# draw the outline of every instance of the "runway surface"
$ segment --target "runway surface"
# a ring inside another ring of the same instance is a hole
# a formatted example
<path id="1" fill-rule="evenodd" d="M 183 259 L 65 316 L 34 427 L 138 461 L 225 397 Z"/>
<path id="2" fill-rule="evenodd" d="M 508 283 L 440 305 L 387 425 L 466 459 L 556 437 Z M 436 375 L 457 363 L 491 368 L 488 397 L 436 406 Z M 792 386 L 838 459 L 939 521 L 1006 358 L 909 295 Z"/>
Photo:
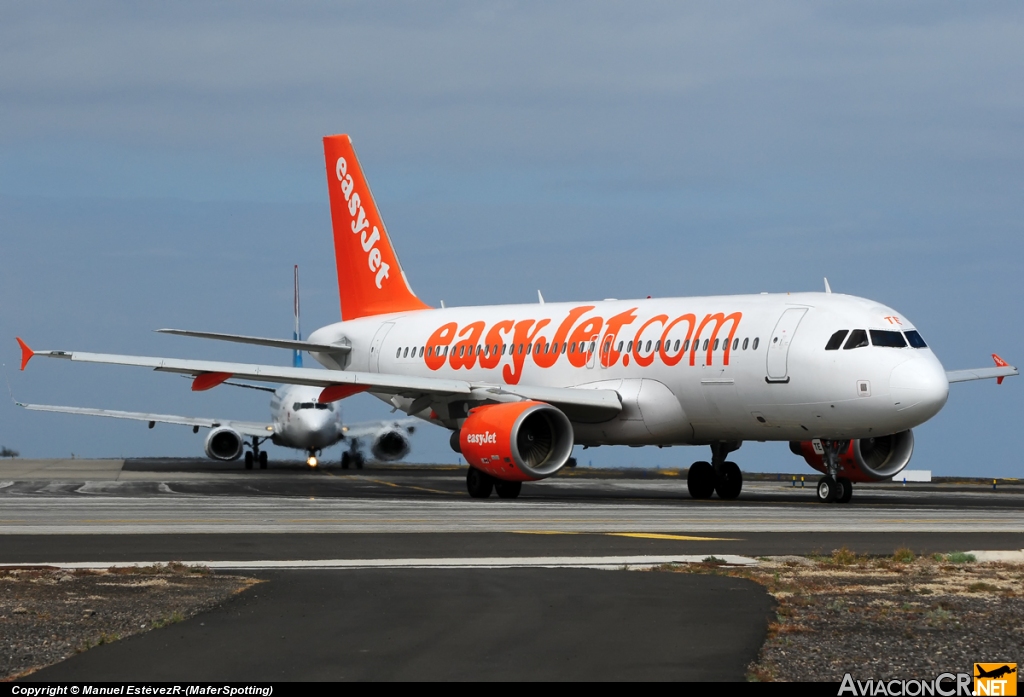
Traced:
<path id="1" fill-rule="evenodd" d="M 746 667 L 757 655 L 774 612 L 774 602 L 760 586 L 745 580 L 719 576 L 564 569 L 518 570 L 399 570 L 266 572 L 258 575 L 266 580 L 220 608 L 166 628 L 90 650 L 28 677 L 35 681 L 228 681 L 241 683 L 290 680 L 724 680 L 744 681 Z"/>
<path id="2" fill-rule="evenodd" d="M 793 487 L 792 481 L 748 481 L 736 502 L 690 500 L 682 478 L 652 471 L 620 474 L 579 471 L 524 486 L 520 499 L 471 500 L 465 492 L 464 469 L 392 466 L 345 471 L 335 468 L 313 472 L 298 464 L 273 464 L 271 469 L 246 471 L 236 463 L 221 464 L 205 460 L 17 460 L 0 464 L 0 563 L 78 561 L 237 560 L 587 556 L 683 554 L 733 554 L 746 555 L 827 553 L 844 545 L 857 551 L 886 554 L 903 545 L 922 551 L 1024 548 L 1024 485 L 1002 483 L 994 492 L 988 483 L 941 485 L 859 485 L 853 503 L 824 505 L 815 502 L 811 479 L 807 488 Z"/>
<path id="3" fill-rule="evenodd" d="M 35 675 L 41 680 L 508 679 L 633 679 L 740 680 L 761 645 L 773 613 L 771 599 L 760 586 L 722 576 L 562 567 L 627 568 L 714 556 L 739 562 L 766 555 L 827 553 L 844 546 L 861 553 L 888 554 L 903 546 L 918 553 L 1024 549 L 1024 486 L 1002 483 L 994 492 L 988 484 L 858 486 L 853 503 L 824 505 L 815 502 L 812 476 L 803 490 L 786 481 L 747 481 L 740 499 L 732 502 L 691 500 L 678 474 L 572 472 L 541 483 L 525 484 L 519 500 L 473 500 L 465 493 L 464 468 L 378 467 L 310 472 L 300 465 L 274 463 L 266 472 L 202 460 L 56 461 L 0 462 L 0 564 L 206 562 L 266 580 L 218 609 L 179 624 L 87 652 Z"/>

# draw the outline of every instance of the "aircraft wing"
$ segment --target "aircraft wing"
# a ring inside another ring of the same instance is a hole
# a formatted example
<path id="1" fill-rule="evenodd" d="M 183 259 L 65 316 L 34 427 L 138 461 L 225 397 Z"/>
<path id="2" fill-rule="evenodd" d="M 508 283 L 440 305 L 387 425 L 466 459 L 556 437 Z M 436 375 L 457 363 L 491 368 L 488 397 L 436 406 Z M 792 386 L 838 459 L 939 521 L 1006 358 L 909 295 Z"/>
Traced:
<path id="1" fill-rule="evenodd" d="M 208 389 L 231 378 L 240 378 L 264 382 L 318 386 L 326 388 L 321 401 L 333 401 L 363 391 L 411 397 L 447 397 L 464 395 L 472 399 L 501 401 L 504 395 L 543 401 L 570 411 L 576 417 L 598 421 L 612 418 L 622 410 L 621 400 L 616 390 L 506 385 L 482 382 L 390 374 L 197 360 L 61 351 L 34 351 L 19 339 L 22 350 L 22 370 L 34 355 L 91 363 L 145 367 L 164 372 L 178 373 L 195 376 L 193 390 Z"/>
<path id="2" fill-rule="evenodd" d="M 1015 367 L 1010 365 L 996 354 L 992 354 L 996 367 L 951 371 L 946 371 L 947 379 L 949 383 L 961 382 L 995 378 L 1000 385 L 1005 377 L 1018 375 L 1020 371 Z"/>
<path id="3" fill-rule="evenodd" d="M 157 329 L 156 332 L 181 336 L 185 336 L 257 345 L 294 350 L 324 353 L 349 353 L 352 347 L 345 345 L 321 344 L 299 340 L 290 340 L 266 338 L 232 334 L 174 329 Z"/>
<path id="4" fill-rule="evenodd" d="M 222 420 L 151 413 L 51 405 L 31 404 L 16 402 L 17 406 L 33 411 L 39 411 L 86 415 L 142 421 L 153 423 L 164 423 L 205 428 L 229 427 L 246 436 L 267 437 L 273 434 L 273 428 L 272 424 L 229 420 Z"/>
<path id="5" fill-rule="evenodd" d="M 386 428 L 402 429 L 411 432 L 419 424 L 423 423 L 422 419 L 414 418 L 403 418 L 405 419 L 386 420 L 353 424 L 344 426 L 343 430 L 347 438 L 360 438 L 377 434 L 381 429 Z"/>

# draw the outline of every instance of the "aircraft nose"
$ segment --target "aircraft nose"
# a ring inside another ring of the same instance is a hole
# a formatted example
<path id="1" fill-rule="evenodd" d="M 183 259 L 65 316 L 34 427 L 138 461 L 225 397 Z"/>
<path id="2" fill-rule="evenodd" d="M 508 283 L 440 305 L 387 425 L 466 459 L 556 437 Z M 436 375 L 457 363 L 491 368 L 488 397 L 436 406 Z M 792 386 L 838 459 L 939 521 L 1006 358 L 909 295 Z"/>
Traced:
<path id="1" fill-rule="evenodd" d="M 945 371 L 934 355 L 926 354 L 913 357 L 894 368 L 890 376 L 890 391 L 896 410 L 901 413 L 913 418 L 921 424 L 939 412 L 947 400 L 949 386 Z"/>

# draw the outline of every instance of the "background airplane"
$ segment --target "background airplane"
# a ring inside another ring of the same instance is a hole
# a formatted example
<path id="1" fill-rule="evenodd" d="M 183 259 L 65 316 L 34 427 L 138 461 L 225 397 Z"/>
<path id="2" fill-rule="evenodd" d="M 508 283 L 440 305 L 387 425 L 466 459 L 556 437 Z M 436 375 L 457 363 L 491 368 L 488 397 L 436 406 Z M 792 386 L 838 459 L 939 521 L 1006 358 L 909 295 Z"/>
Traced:
<path id="1" fill-rule="evenodd" d="M 410 437 L 415 429 L 415 419 L 401 419 L 344 426 L 340 406 L 318 402 L 321 389 L 299 385 L 287 385 L 276 388 L 224 380 L 224 384 L 272 393 L 270 404 L 271 419 L 269 423 L 53 405 L 14 403 L 28 410 L 115 418 L 148 422 L 150 429 L 157 423 L 191 426 L 195 434 L 202 428 L 211 429 L 205 440 L 204 451 L 208 458 L 221 461 L 232 461 L 244 456 L 245 469 L 252 469 L 256 463 L 262 470 L 268 467 L 268 454 L 260 447 L 268 441 L 278 446 L 306 451 L 306 464 L 311 468 L 318 467 L 321 451 L 347 439 L 350 447 L 342 454 L 340 463 L 343 469 L 353 466 L 361 470 L 365 459 L 360 448 L 361 441 L 369 439 L 372 456 L 381 461 L 394 461 L 404 458 L 411 449 Z M 294 343 L 301 343 L 298 269 L 294 267 Z M 293 352 L 293 367 L 302 367 L 302 351 L 296 348 Z"/>
<path id="2" fill-rule="evenodd" d="M 789 441 L 792 450 L 823 474 L 815 490 L 821 502 L 849 502 L 853 483 L 889 479 L 906 467 L 913 453 L 913 428 L 933 417 L 946 403 L 950 383 L 1017 375 L 1017 369 L 996 357 L 996 367 L 947 372 L 912 323 L 898 311 L 869 299 L 830 293 L 760 294 L 431 309 L 411 291 L 348 137 L 340 134 L 324 139 L 342 321 L 319 329 L 304 342 L 170 329 L 176 334 L 309 351 L 325 369 L 58 351 L 37 352 L 48 357 L 103 364 L 130 365 L 194 376 L 193 389 L 209 389 L 234 377 L 318 387 L 317 403 L 329 404 L 364 390 L 405 412 L 452 430 L 451 443 L 468 461 L 467 488 L 472 497 L 517 497 L 522 483 L 551 477 L 570 462 L 574 445 L 710 445 L 711 461 L 695 461 L 688 471 L 688 488 L 693 498 L 737 498 L 742 488 L 742 471 L 726 458 L 746 441 Z M 35 354 L 22 340 L 22 369 Z"/>

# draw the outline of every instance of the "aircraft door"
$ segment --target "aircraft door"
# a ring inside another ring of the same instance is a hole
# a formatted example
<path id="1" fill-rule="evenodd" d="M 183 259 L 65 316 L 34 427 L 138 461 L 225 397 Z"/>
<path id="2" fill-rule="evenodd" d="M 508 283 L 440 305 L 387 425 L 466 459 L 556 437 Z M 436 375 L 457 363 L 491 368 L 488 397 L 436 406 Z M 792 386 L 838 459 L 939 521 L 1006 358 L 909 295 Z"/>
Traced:
<path id="1" fill-rule="evenodd" d="M 767 350 L 767 382 L 789 383 L 788 368 L 788 355 L 791 343 L 800 322 L 806 313 L 808 308 L 802 307 L 792 307 L 785 310 L 778 322 L 769 340 Z"/>
<path id="2" fill-rule="evenodd" d="M 596 334 L 586 342 L 586 349 L 588 352 L 587 361 L 586 365 L 588 369 L 594 368 L 598 352 L 600 347 L 597 342 L 600 340 L 600 336 Z"/>
<path id="3" fill-rule="evenodd" d="M 393 321 L 382 324 L 374 336 L 370 347 L 369 370 L 375 372 L 379 372 L 379 362 L 382 346 L 385 338 L 394 325 Z"/>

